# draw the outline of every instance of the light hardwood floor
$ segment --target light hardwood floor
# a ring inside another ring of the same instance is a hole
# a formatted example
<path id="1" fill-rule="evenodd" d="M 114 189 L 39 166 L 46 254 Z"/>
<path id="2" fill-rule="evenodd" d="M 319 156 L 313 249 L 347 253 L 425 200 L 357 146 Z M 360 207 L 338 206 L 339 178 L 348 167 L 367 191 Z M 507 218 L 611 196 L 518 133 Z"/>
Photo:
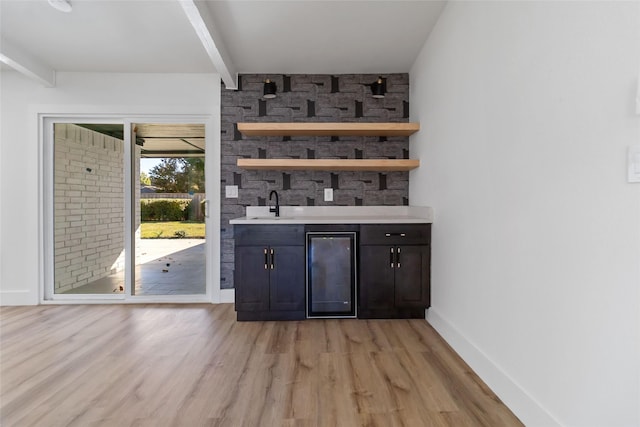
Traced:
<path id="1" fill-rule="evenodd" d="M 424 320 L 312 320 L 296 322 L 236 322 L 232 304 L 216 305 L 79 305 L 24 307 L 4 307 L 0 309 L 0 425 L 5 426 L 186 426 L 323 426 L 521 426 L 519 421 Z"/>

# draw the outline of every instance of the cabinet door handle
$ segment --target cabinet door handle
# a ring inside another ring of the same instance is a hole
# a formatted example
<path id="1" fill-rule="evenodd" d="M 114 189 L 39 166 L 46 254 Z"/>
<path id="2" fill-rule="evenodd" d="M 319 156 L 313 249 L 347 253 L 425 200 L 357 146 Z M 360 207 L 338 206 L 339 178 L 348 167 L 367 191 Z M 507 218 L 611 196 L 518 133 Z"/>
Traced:
<path id="1" fill-rule="evenodd" d="M 390 258 L 389 256 L 390 262 L 390 267 L 393 268 L 394 268 L 394 249 L 392 246 L 390 249 Z"/>
<path id="2" fill-rule="evenodd" d="M 263 249 L 264 253 L 264 269 L 267 270 L 268 268 L 268 253 L 267 248 L 265 248 Z"/>
<path id="3" fill-rule="evenodd" d="M 401 250 L 399 246 L 397 249 L 396 256 L 396 268 L 401 268 L 400 257 Z"/>
<path id="4" fill-rule="evenodd" d="M 271 260 L 270 269 L 272 270 L 274 269 L 275 259 L 275 255 L 274 250 L 272 247 L 270 250 Z"/>
<path id="5" fill-rule="evenodd" d="M 385 236 L 388 237 L 406 237 L 406 233 L 385 233 Z"/>

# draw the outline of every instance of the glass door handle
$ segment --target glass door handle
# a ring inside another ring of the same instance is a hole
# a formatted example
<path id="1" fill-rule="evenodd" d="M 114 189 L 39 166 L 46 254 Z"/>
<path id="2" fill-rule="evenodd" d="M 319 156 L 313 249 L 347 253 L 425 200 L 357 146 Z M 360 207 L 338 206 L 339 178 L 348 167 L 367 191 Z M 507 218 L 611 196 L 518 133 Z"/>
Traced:
<path id="1" fill-rule="evenodd" d="M 209 200 L 207 199 L 205 199 L 200 202 L 200 204 L 204 210 L 204 216 L 207 218 L 209 218 Z"/>

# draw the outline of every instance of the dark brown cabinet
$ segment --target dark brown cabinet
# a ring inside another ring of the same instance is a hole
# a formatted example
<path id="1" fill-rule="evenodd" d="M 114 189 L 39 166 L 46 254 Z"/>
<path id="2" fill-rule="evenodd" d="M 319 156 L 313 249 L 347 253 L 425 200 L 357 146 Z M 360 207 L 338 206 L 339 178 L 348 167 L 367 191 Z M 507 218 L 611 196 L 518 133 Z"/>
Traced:
<path id="1" fill-rule="evenodd" d="M 304 225 L 235 225 L 235 304 L 238 320 L 289 320 L 305 318 L 305 264 Z"/>
<path id="2" fill-rule="evenodd" d="M 431 224 L 361 224 L 348 226 L 342 225 L 315 225 L 306 231 L 347 231 L 358 234 L 357 318 L 424 318 L 426 308 L 430 307 L 430 246 Z M 305 225 L 291 224 L 238 225 L 234 226 L 235 242 L 235 304 L 238 320 L 297 320 L 306 318 L 306 268 Z"/>
<path id="3" fill-rule="evenodd" d="M 366 318 L 423 318 L 425 309 L 430 306 L 430 224 L 378 224 L 374 225 L 362 224 L 360 231 L 360 256 L 359 317 Z"/>

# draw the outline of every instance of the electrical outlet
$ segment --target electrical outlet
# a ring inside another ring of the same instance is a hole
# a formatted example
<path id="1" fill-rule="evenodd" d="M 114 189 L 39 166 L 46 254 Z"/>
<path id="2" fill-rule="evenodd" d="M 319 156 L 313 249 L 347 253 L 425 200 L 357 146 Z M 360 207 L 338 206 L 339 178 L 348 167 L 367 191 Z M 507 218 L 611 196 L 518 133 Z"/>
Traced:
<path id="1" fill-rule="evenodd" d="M 225 197 L 228 198 L 238 198 L 238 186 L 236 185 L 228 185 L 226 186 L 225 187 Z"/>
<path id="2" fill-rule="evenodd" d="M 325 188 L 324 191 L 324 201 L 333 201 L 333 188 Z"/>

